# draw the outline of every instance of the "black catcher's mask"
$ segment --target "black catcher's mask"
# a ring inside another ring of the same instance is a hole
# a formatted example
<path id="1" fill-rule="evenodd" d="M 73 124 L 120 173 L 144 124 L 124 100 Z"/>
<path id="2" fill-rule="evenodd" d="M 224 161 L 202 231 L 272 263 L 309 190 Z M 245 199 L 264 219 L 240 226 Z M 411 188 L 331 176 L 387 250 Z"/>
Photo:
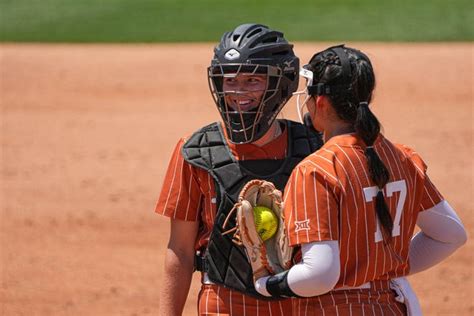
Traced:
<path id="1" fill-rule="evenodd" d="M 292 45 L 284 38 L 282 33 L 270 29 L 266 26 L 259 24 L 244 24 L 223 35 L 220 42 L 214 49 L 214 56 L 208 69 L 208 76 L 210 89 L 225 125 L 228 136 L 231 142 L 240 144 L 254 142 L 263 136 L 268 130 L 276 118 L 281 109 L 296 90 L 298 86 L 299 59 L 295 56 Z M 266 88 L 259 93 L 264 93 L 257 105 L 249 109 L 244 109 L 232 107 L 226 101 L 229 97 L 248 94 L 248 91 L 228 90 L 223 89 L 224 77 L 236 77 L 241 74 L 252 75 L 263 75 L 266 79 Z"/>

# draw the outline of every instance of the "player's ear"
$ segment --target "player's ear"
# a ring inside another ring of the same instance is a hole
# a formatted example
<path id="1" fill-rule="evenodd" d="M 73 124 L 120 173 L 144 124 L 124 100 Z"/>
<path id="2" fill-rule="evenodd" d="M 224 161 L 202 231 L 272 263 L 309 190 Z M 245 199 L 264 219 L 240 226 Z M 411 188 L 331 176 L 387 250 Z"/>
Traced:
<path id="1" fill-rule="evenodd" d="M 315 102 L 317 110 L 321 111 L 326 105 L 329 100 L 327 100 L 326 96 L 322 95 L 318 96 L 313 96 L 313 97 L 315 100 Z"/>
<path id="2" fill-rule="evenodd" d="M 316 113 L 321 116 L 326 117 L 330 117 L 333 115 L 334 109 L 332 106 L 330 99 L 325 95 L 321 95 L 323 96 L 315 96 L 316 102 L 315 100 L 316 106 Z"/>

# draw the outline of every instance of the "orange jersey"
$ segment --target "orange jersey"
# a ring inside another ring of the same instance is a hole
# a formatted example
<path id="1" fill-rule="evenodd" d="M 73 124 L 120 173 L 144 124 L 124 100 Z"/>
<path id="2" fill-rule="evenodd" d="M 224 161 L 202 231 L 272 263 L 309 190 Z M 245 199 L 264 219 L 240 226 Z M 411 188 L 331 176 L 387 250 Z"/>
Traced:
<path id="1" fill-rule="evenodd" d="M 408 253 L 410 240 L 413 234 L 419 212 L 432 207 L 444 199 L 426 175 L 426 165 L 416 152 L 405 146 L 393 144 L 380 134 L 374 145 L 375 150 L 389 171 L 390 178 L 383 191 L 393 222 L 392 239 L 390 246 L 383 243 L 380 222 L 376 219 L 375 200 L 378 189 L 369 176 L 366 157 L 364 153 L 366 146 L 355 134 L 346 134 L 333 137 L 319 150 L 309 156 L 294 169 L 285 189 L 285 218 L 291 245 L 328 240 L 339 240 L 341 272 L 336 288 L 344 286 L 355 287 L 373 280 L 383 280 L 406 275 L 409 271 Z"/>
<path id="2" fill-rule="evenodd" d="M 195 248 L 197 250 L 206 247 L 214 224 L 217 209 L 215 185 L 212 176 L 205 170 L 191 165 L 184 159 L 181 152 L 186 139 L 182 137 L 177 144 L 171 157 L 163 183 L 161 191 L 155 211 L 160 214 L 175 219 L 190 221 L 201 221 L 202 224 L 197 237 Z M 239 160 L 278 159 L 282 159 L 286 157 L 287 139 L 288 135 L 286 127 L 282 134 L 269 143 L 261 147 L 251 144 L 242 144 L 238 145 L 227 142 L 232 154 Z"/>

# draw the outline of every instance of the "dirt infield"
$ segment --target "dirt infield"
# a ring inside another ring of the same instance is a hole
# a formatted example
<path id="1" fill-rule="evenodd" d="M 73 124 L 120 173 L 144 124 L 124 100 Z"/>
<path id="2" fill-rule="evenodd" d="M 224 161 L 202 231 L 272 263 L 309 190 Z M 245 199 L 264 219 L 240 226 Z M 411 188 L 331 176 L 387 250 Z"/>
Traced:
<path id="1" fill-rule="evenodd" d="M 16 45 L 2 44 L 0 48 L 1 155 L 0 236 L 0 315 L 157 315 L 164 249 L 167 243 L 168 221 L 152 213 L 171 151 L 178 138 L 218 118 L 207 87 L 206 70 L 212 51 L 212 44 L 118 46 Z M 470 235 L 474 234 L 472 210 L 473 64 L 473 44 L 355 44 L 372 58 L 379 79 L 373 108 L 383 123 L 386 135 L 395 141 L 413 145 L 428 163 L 430 176 L 461 216 Z M 418 295 L 426 315 L 470 315 L 474 314 L 472 267 L 473 242 L 469 241 L 460 251 L 439 266 L 409 278 Z M 328 45 L 323 43 L 302 43 L 296 45 L 296 50 L 304 62 L 316 51 Z M 194 315 L 199 279 L 196 273 L 184 315 Z M 293 99 L 283 112 L 284 117 L 296 119 Z"/>

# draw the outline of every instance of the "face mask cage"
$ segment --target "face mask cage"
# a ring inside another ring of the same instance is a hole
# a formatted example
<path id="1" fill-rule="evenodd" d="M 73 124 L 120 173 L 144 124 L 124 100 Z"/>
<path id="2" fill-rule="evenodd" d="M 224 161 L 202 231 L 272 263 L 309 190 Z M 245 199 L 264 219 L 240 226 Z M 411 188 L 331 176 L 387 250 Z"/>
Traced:
<path id="1" fill-rule="evenodd" d="M 249 143 L 254 141 L 261 137 L 269 128 L 279 110 L 280 101 L 279 94 L 282 77 L 282 72 L 280 68 L 268 65 L 250 64 L 217 64 L 208 68 L 208 79 L 210 91 L 217 106 L 226 128 L 228 136 L 231 142 L 236 143 Z M 259 75 L 264 75 L 266 79 L 265 89 L 256 90 L 252 89 L 236 90 L 228 90 L 224 91 L 223 87 L 225 78 L 234 78 L 240 75 L 246 76 Z M 229 104 L 228 100 L 232 98 L 238 99 L 242 97 L 255 98 L 256 94 L 260 96 L 260 100 L 253 106 L 247 109 L 243 108 L 238 104 Z"/>
<path id="2" fill-rule="evenodd" d="M 313 84 L 313 72 L 303 67 L 303 68 L 300 69 L 299 75 L 305 78 L 306 78 L 307 82 L 305 88 L 302 90 L 292 93 L 297 96 L 297 100 L 296 104 L 297 108 L 297 112 L 300 122 L 303 123 L 303 108 L 311 97 L 313 96 L 308 93 L 308 87 L 312 86 Z M 300 100 L 303 98 L 303 101 Z"/>

